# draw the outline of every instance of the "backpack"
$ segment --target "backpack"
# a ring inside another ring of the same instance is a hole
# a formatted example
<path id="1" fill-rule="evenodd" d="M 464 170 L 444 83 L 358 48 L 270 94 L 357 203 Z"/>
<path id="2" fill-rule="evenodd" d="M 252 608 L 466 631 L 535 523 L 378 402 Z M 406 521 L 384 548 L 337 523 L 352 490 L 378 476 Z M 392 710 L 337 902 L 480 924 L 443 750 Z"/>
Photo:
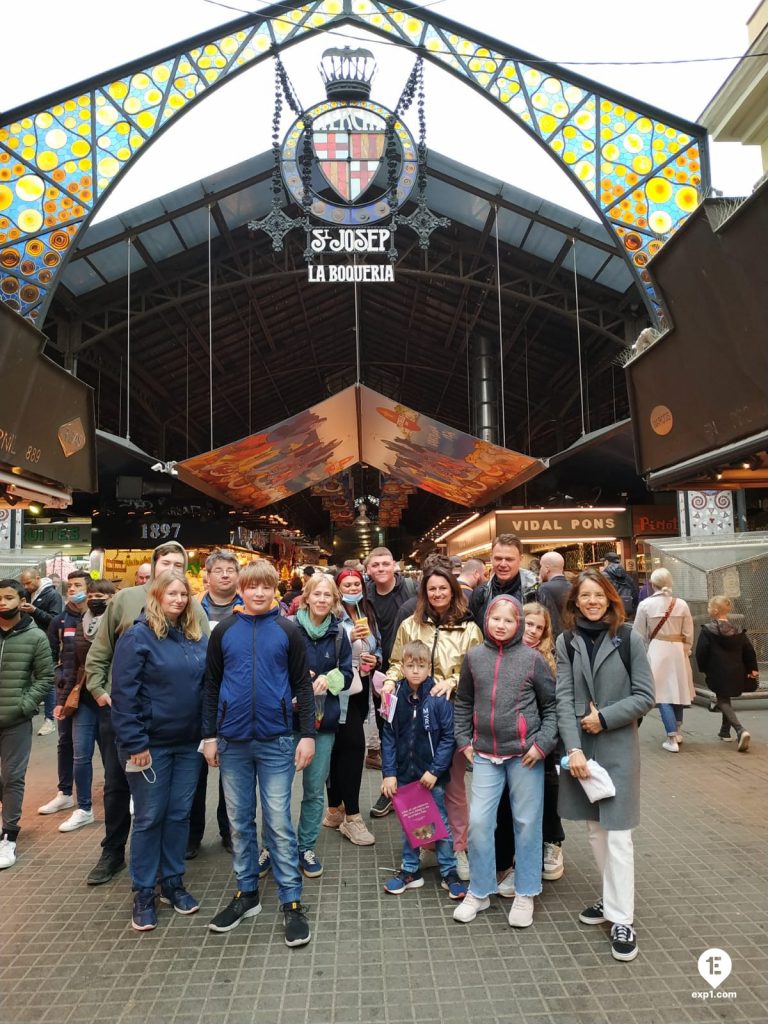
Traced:
<path id="1" fill-rule="evenodd" d="M 636 611 L 637 592 L 634 584 L 631 578 L 624 572 L 620 578 L 618 578 L 610 573 L 605 573 L 616 590 L 623 604 L 626 617 L 631 617 Z"/>
<path id="2" fill-rule="evenodd" d="M 616 635 L 623 641 L 618 649 L 620 656 L 628 675 L 631 677 L 631 665 L 630 636 L 632 632 L 632 627 L 626 623 L 619 626 Z M 566 649 L 570 663 L 573 665 L 574 659 L 574 652 L 571 642 L 573 635 L 573 630 L 566 630 L 561 634 L 565 639 Z M 641 717 L 636 720 L 639 727 L 643 721 L 643 717 Z"/>

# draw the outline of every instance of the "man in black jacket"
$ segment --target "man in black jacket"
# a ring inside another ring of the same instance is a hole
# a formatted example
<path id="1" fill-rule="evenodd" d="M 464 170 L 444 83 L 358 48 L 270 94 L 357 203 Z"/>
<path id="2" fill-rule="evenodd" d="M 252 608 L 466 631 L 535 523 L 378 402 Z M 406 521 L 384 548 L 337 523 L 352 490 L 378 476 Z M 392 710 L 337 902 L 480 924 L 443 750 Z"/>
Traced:
<path id="1" fill-rule="evenodd" d="M 373 608 L 381 639 L 382 659 L 381 670 L 386 672 L 400 619 L 400 608 L 415 595 L 415 588 L 412 582 L 396 572 L 396 563 L 390 550 L 382 546 L 372 550 L 368 558 L 366 567 L 369 578 L 366 588 L 366 597 Z M 392 810 L 392 800 L 381 794 L 371 809 L 370 814 L 374 817 L 383 817 Z M 374 756 L 379 752 L 368 749 L 366 763 L 370 766 L 375 765 Z M 377 715 L 377 726 L 381 735 L 382 719 Z"/>
<path id="2" fill-rule="evenodd" d="M 621 564 L 620 555 L 614 551 L 608 551 L 604 557 L 601 572 L 606 575 L 622 600 L 624 607 L 626 618 L 631 621 L 637 609 L 639 592 L 638 585 Z"/>
<path id="3" fill-rule="evenodd" d="M 521 567 L 522 557 L 522 543 L 515 534 L 500 534 L 493 542 L 491 552 L 492 576 L 487 582 L 479 584 L 473 591 L 469 603 L 469 610 L 480 629 L 484 630 L 485 611 L 491 599 L 502 594 L 516 598 L 522 604 L 525 600 L 525 596 L 533 587 L 536 581 L 534 574 Z"/>
<path id="4" fill-rule="evenodd" d="M 557 551 L 549 551 L 542 556 L 539 574 L 541 582 L 537 592 L 537 599 L 549 612 L 552 624 L 552 636 L 554 642 L 563 630 L 562 615 L 571 586 L 564 575 L 564 559 Z"/>

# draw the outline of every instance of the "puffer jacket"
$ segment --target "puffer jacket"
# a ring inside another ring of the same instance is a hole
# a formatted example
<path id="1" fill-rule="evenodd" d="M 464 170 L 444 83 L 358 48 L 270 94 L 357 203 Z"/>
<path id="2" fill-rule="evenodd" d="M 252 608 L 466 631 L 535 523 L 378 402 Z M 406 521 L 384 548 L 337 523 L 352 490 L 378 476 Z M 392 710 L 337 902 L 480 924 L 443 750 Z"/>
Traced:
<path id="1" fill-rule="evenodd" d="M 758 666 L 756 653 L 746 631 L 730 622 L 714 620 L 703 624 L 698 638 L 695 654 L 699 670 L 704 673 L 707 685 L 718 697 L 739 697 L 744 691 L 747 674 L 757 670 Z"/>
<path id="2" fill-rule="evenodd" d="M 464 620 L 453 626 L 441 625 L 430 619 L 426 622 L 418 622 L 415 616 L 410 616 L 400 624 L 391 653 L 387 677 L 391 681 L 395 682 L 403 677 L 402 664 L 402 651 L 406 644 L 414 640 L 420 640 L 426 644 L 431 653 L 430 674 L 436 682 L 451 681 L 454 694 L 457 688 L 462 664 L 469 650 L 483 642 L 483 635 L 468 613 Z"/>
<path id="3" fill-rule="evenodd" d="M 477 752 L 496 757 L 521 756 L 534 744 L 544 757 L 554 749 L 557 737 L 557 727 L 554 676 L 543 656 L 536 650 L 523 644 L 524 623 L 521 604 L 515 599 L 502 594 L 490 601 L 486 613 L 486 638 L 482 646 L 470 650 L 462 666 L 455 706 L 455 737 L 458 748 L 462 750 L 471 745 Z M 517 618 L 517 627 L 512 639 L 501 645 L 488 637 L 487 623 L 489 614 L 495 605 L 503 601 L 509 602 Z"/>
<path id="4" fill-rule="evenodd" d="M 435 776 L 442 785 L 447 782 L 454 751 L 454 710 L 450 701 L 430 695 L 435 681 L 427 677 L 415 696 L 404 679 L 396 690 L 396 706 L 393 721 L 384 723 L 382 734 L 382 773 L 384 777 L 396 777 L 398 784 L 402 785 L 419 780 L 427 770 Z"/>
<path id="5" fill-rule="evenodd" d="M 10 630 L 0 630 L 0 729 L 10 728 L 33 718 L 37 713 L 39 705 L 53 683 L 53 661 L 49 643 L 45 633 L 36 626 L 30 615 L 22 614 L 19 622 Z"/>

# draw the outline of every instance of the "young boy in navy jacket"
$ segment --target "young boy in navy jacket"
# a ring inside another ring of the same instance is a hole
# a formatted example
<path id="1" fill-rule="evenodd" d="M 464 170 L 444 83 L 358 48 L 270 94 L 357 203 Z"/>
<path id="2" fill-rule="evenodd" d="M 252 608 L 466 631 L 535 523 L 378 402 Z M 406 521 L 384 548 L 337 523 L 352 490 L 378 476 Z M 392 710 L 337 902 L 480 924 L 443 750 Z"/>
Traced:
<path id="1" fill-rule="evenodd" d="M 445 806 L 444 792 L 455 747 L 453 735 L 453 706 L 446 698 L 431 696 L 433 681 L 430 675 L 430 651 L 421 640 L 409 642 L 403 649 L 402 660 L 404 679 L 398 683 L 393 698 L 396 702 L 392 723 L 385 721 L 382 734 L 382 794 L 391 800 L 399 786 L 418 781 L 432 794 L 449 837 L 436 842 L 436 854 L 442 879 L 441 884 L 451 899 L 460 900 L 466 895 L 466 885 L 458 876 L 451 832 Z M 386 892 L 396 894 L 423 886 L 424 880 L 420 870 L 419 851 L 411 846 L 404 831 L 401 870 L 383 885 Z"/>
<path id="2" fill-rule="evenodd" d="M 262 816 L 281 908 L 285 916 L 285 943 L 294 947 L 310 942 L 310 930 L 301 902 L 302 888 L 297 841 L 290 817 L 291 789 L 295 771 L 302 771 L 313 760 L 315 743 L 314 697 L 303 640 L 296 625 L 281 616 L 275 594 L 279 577 L 272 564 L 262 558 L 245 567 L 240 574 L 240 592 L 246 607 L 221 621 L 214 630 L 208 647 L 203 706 L 203 753 L 210 767 L 219 766 L 232 833 L 233 866 L 239 888 L 232 900 L 208 925 L 213 932 L 226 932 L 236 927 L 243 918 L 256 916 L 261 911 L 258 888 L 259 846 L 255 822 L 257 781 L 262 803 Z M 296 697 L 300 737 L 294 752 L 291 705 Z"/>

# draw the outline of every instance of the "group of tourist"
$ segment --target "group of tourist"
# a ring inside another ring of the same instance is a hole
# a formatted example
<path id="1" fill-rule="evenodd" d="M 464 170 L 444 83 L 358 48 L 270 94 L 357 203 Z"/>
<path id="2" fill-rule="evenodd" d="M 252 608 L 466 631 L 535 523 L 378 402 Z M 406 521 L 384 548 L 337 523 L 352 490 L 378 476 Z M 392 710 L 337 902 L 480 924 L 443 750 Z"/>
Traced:
<path id="1" fill-rule="evenodd" d="M 58 792 L 39 812 L 72 811 L 59 830 L 72 831 L 92 823 L 92 757 L 97 743 L 104 763 L 104 834 L 100 859 L 85 880 L 100 886 L 122 871 L 131 833 L 132 928 L 143 932 L 157 927 L 157 898 L 185 916 L 200 909 L 184 882 L 186 861 L 197 855 L 204 832 L 207 770 L 218 767 L 221 785 L 217 818 L 222 844 L 232 855 L 237 892 L 208 924 L 213 932 L 227 932 L 261 911 L 259 880 L 272 871 L 284 920 L 286 945 L 301 946 L 312 938 L 302 899 L 303 880 L 324 873 L 316 847 L 323 825 L 361 848 L 376 843 L 360 812 L 361 775 L 377 741 L 365 730 L 374 704 L 383 782 L 370 816 L 389 815 L 402 788 L 414 783 L 431 795 L 442 829 L 429 851 L 404 827 L 401 867 L 383 886 L 393 896 L 424 886 L 424 868 L 433 855 L 457 922 L 470 923 L 498 895 L 512 899 L 509 926 L 528 928 L 543 881 L 564 874 L 562 818 L 586 821 L 603 891 L 578 917 L 586 925 L 609 923 L 611 956 L 626 962 L 636 957 L 632 831 L 638 823 L 640 798 L 639 722 L 656 703 L 663 718 L 669 752 L 680 750 L 683 708 L 691 702 L 692 620 L 685 602 L 674 598 L 666 569 L 652 573 L 653 594 L 634 607 L 637 594 L 623 591 L 617 555 L 567 581 L 558 552 L 543 555 L 537 578 L 522 567 L 522 546 L 516 535 L 502 534 L 492 544 L 490 579 L 477 559 L 458 565 L 440 554 L 426 558 L 418 588 L 400 574 L 388 548 L 374 549 L 363 572 L 353 564 L 336 573 L 307 572 L 300 593 L 282 596 L 275 567 L 262 558 L 240 569 L 233 554 L 217 550 L 207 560 L 208 592 L 198 603 L 186 578 L 187 552 L 173 541 L 154 549 L 145 581 L 116 593 L 114 584 L 75 571 L 67 580 L 66 604 L 57 611 L 39 577 L 0 581 L 0 775 L 2 807 L 1 869 L 14 864 L 34 715 L 56 680 L 52 715 L 58 726 Z M 722 740 L 735 728 L 740 751 L 750 743 L 730 704 L 745 674 L 756 677 L 757 665 L 745 633 L 729 622 L 727 598 L 710 601 L 711 620 L 700 633 L 696 654 L 722 714 Z M 598 766 L 607 772 L 613 792 L 593 801 L 585 786 Z M 298 821 L 291 821 L 291 789 L 298 776 L 301 793 Z M 257 788 L 261 806 L 261 845 L 256 826 Z"/>

